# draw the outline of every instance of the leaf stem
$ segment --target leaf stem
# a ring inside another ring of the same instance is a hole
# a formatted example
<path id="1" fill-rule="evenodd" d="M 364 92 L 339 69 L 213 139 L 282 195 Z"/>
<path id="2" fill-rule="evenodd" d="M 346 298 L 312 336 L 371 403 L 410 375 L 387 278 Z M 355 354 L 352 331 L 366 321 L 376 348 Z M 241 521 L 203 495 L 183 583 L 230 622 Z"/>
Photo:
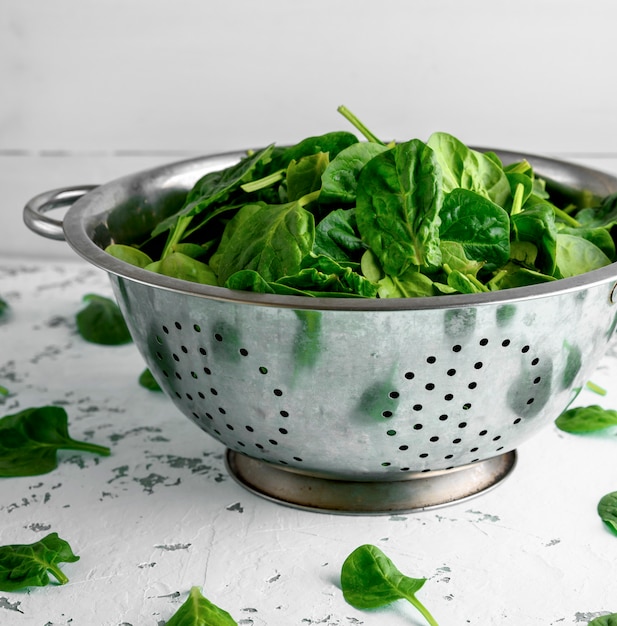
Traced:
<path id="1" fill-rule="evenodd" d="M 47 564 L 47 568 L 51 574 L 55 577 L 60 585 L 64 585 L 69 581 L 68 577 L 64 574 L 60 568 L 52 564 Z"/>
<path id="2" fill-rule="evenodd" d="M 572 227 L 576 228 L 582 225 L 575 219 L 563 210 L 553 205 L 553 209 L 556 216 L 562 220 L 567 224 Z"/>
<path id="3" fill-rule="evenodd" d="M 364 135 L 369 142 L 376 143 L 382 145 L 386 145 L 382 141 L 367 128 L 346 106 L 340 105 L 337 110 L 340 113 L 354 126 Z"/>
<path id="4" fill-rule="evenodd" d="M 435 619 L 424 605 L 417 599 L 415 595 L 405 596 L 409 601 L 423 616 L 427 621 L 430 626 L 440 626 Z"/>
<path id="5" fill-rule="evenodd" d="M 269 175 L 257 180 L 246 183 L 240 186 L 243 191 L 249 193 L 263 189 L 269 187 L 283 179 L 285 170 L 281 169 Z"/>
<path id="6" fill-rule="evenodd" d="M 86 442 L 77 441 L 71 439 L 70 441 L 60 447 L 63 449 L 68 449 L 89 452 L 100 455 L 104 456 L 108 456 L 112 453 L 109 447 L 97 444 Z"/>

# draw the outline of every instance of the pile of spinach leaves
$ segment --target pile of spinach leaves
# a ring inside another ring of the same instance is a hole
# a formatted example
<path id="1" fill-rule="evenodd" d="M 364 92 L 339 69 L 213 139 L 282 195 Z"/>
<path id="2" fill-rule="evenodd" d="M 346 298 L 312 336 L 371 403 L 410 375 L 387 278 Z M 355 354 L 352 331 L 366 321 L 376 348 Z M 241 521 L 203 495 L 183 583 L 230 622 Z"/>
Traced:
<path id="1" fill-rule="evenodd" d="M 583 191 L 558 189 L 556 197 L 526 160 L 504 165 L 495 153 L 475 151 L 448 133 L 436 132 L 427 139 L 385 144 L 374 135 L 345 106 L 338 109 L 368 140 L 361 142 L 353 132 L 337 131 L 305 139 L 289 147 L 271 146 L 249 153 L 235 165 L 205 174 L 188 193 L 182 208 L 156 225 L 148 240 L 133 246 L 118 241 L 105 248 L 110 254 L 134 265 L 176 278 L 234 289 L 287 295 L 384 298 L 484 292 L 551 281 L 591 271 L 617 260 L 612 230 L 617 221 L 617 193 L 601 199 Z"/>

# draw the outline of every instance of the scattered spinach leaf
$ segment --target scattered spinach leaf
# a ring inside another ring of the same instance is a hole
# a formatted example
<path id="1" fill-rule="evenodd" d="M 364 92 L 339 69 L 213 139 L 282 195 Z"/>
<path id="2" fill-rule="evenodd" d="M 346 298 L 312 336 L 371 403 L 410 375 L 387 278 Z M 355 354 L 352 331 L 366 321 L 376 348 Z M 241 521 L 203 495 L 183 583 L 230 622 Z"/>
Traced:
<path id="1" fill-rule="evenodd" d="M 76 441 L 69 436 L 67 414 L 64 408 L 53 406 L 45 406 L 23 410 L 15 414 L 8 415 L 0 419 L 0 477 L 32 476 L 48 473 L 57 467 L 57 450 L 64 449 L 83 451 L 108 456 L 111 450 L 107 447 L 87 442 Z"/>
<path id="2" fill-rule="evenodd" d="M 0 298 L 0 318 L 8 309 L 8 304 L 4 299 Z"/>
<path id="3" fill-rule="evenodd" d="M 152 374 L 151 370 L 146 367 L 139 377 L 138 381 L 141 386 L 151 391 L 162 391 L 160 386 Z"/>
<path id="4" fill-rule="evenodd" d="M 6 387 L 0 385 L 0 396 L 8 396 L 10 392 L 9 391 Z"/>
<path id="5" fill-rule="evenodd" d="M 130 343 L 132 339 L 126 323 L 118 306 L 112 299 L 95 294 L 87 294 L 83 299 L 86 305 L 76 316 L 77 327 L 80 334 L 84 339 L 92 343 L 106 345 L 119 345 Z"/>
<path id="6" fill-rule="evenodd" d="M 166 626 L 237 626 L 237 622 L 232 618 L 230 614 L 213 604 L 202 595 L 201 591 L 197 586 L 193 586 L 190 591 L 187 599 L 166 623 Z"/>
<path id="7" fill-rule="evenodd" d="M 607 527 L 613 534 L 617 535 L 617 492 L 611 492 L 602 497 L 599 502 L 597 508 L 598 514 Z"/>
<path id="8" fill-rule="evenodd" d="M 12 592 L 33 586 L 45 586 L 51 583 L 49 573 L 56 579 L 59 584 L 64 584 L 68 582 L 68 578 L 58 566 L 60 562 L 68 563 L 78 561 L 79 557 L 74 554 L 69 544 L 54 532 L 49 534 L 42 539 L 32 544 L 20 544 L 0 546 L 0 591 Z"/>
<path id="9" fill-rule="evenodd" d="M 575 434 L 593 433 L 617 426 L 617 411 L 610 409 L 606 409 L 598 405 L 592 405 L 584 407 L 576 407 L 568 409 L 561 414 L 555 421 L 556 426 L 562 431 Z"/>
<path id="10" fill-rule="evenodd" d="M 418 609 L 431 626 L 438 626 L 437 622 L 421 602 L 417 599 L 415 594 L 426 582 L 425 578 L 415 579 L 403 575 L 392 562 L 380 549 L 373 545 L 365 544 L 355 549 L 347 558 L 343 564 L 341 571 L 341 586 L 345 600 L 351 605 L 359 609 L 370 609 L 382 607 L 400 599 L 405 599 Z"/>

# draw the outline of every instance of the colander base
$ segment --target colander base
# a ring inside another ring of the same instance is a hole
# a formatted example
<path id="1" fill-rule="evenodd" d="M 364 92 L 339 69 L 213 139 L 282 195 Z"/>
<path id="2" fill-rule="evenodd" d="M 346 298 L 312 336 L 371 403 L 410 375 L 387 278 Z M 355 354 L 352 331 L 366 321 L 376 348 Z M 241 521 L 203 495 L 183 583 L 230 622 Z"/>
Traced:
<path id="1" fill-rule="evenodd" d="M 482 461 L 448 470 L 410 473 L 402 480 L 364 481 L 324 478 L 285 469 L 231 450 L 226 451 L 226 464 L 228 472 L 240 485 L 257 495 L 279 504 L 308 511 L 349 515 L 383 515 L 419 511 L 441 507 L 477 496 L 496 486 L 508 476 L 516 464 L 516 451 L 511 451 Z"/>

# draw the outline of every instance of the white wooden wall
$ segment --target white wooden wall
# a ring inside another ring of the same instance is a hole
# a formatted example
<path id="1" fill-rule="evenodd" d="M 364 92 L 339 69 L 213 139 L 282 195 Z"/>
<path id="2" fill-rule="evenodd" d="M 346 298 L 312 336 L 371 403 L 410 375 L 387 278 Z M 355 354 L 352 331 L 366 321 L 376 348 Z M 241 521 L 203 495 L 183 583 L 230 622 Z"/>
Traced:
<path id="1" fill-rule="evenodd" d="M 24 202 L 39 192 L 64 185 L 105 182 L 113 177 L 188 156 L 263 144 L 292 142 L 304 136 L 349 127 L 335 108 L 344 103 L 384 139 L 425 138 L 436 129 L 451 132 L 467 143 L 528 151 L 578 160 L 617 173 L 617 1 L 601 0 L 311 0 L 0 0 L 0 255 L 74 256 L 65 244 L 43 240 L 25 230 L 20 217 Z"/>

